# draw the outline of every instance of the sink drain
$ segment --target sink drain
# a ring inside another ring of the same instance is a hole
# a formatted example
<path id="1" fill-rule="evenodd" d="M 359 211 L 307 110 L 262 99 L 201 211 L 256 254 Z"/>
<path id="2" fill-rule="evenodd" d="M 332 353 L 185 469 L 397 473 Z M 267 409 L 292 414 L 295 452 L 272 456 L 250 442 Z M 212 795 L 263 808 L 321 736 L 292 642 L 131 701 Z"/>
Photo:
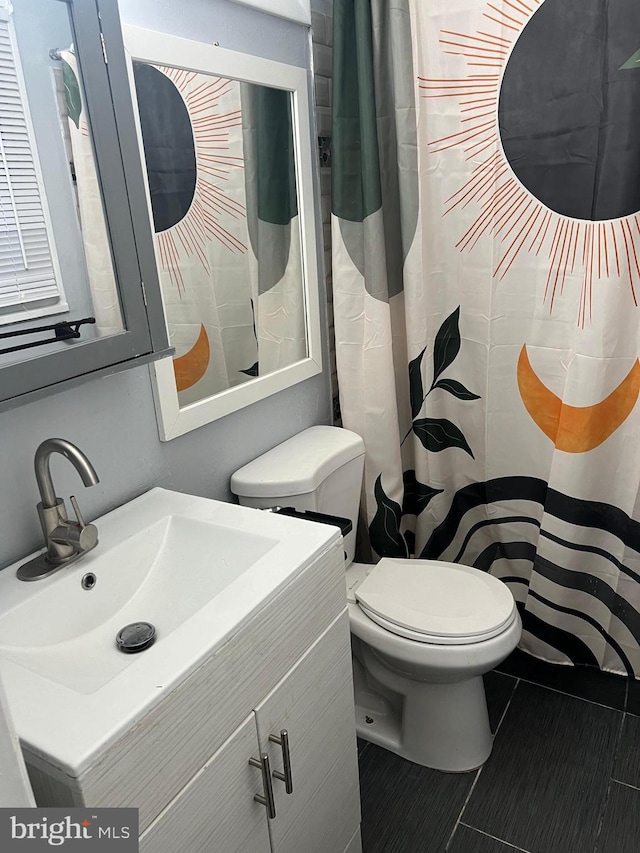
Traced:
<path id="1" fill-rule="evenodd" d="M 125 653 L 135 653 L 143 651 L 150 647 L 154 642 L 156 638 L 156 630 L 154 626 L 147 622 L 136 622 L 123 627 L 118 633 L 116 637 L 116 644 L 119 650 Z"/>

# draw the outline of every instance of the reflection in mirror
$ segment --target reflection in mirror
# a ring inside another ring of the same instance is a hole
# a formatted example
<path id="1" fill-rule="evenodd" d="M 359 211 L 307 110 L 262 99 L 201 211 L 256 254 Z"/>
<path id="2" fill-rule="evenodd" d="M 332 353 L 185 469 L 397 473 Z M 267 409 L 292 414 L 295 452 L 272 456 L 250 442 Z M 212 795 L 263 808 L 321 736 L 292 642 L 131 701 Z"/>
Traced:
<path id="1" fill-rule="evenodd" d="M 173 364 L 180 407 L 185 406 L 302 360 L 307 356 L 303 270 L 297 195 L 291 92 L 170 66 L 136 61 L 132 62 L 166 318 L 171 345 L 177 350 Z"/>
<path id="2" fill-rule="evenodd" d="M 46 0 L 18 0 L 13 5 L 0 1 L 0 215 L 0 366 L 23 361 L 70 346 L 76 338 L 63 338 L 78 331 L 78 342 L 120 333 L 124 328 L 93 150 L 92 134 L 85 103 L 81 72 L 73 47 L 75 37 L 68 4 Z"/>
<path id="3" fill-rule="evenodd" d="M 151 371 L 160 438 L 170 440 L 322 372 L 322 343 L 319 298 L 314 169 L 309 75 L 305 69 L 142 28 L 126 26 L 122 28 L 130 60 L 130 84 L 138 112 L 138 133 L 142 160 L 146 162 L 149 219 L 155 232 L 156 262 L 162 284 L 165 318 L 177 356 L 154 362 Z"/>

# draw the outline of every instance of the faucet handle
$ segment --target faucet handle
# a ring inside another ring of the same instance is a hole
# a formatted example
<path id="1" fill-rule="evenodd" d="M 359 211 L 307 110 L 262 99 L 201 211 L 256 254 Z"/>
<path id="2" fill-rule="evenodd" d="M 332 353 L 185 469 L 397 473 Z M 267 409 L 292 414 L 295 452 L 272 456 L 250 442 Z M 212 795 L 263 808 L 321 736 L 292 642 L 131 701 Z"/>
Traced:
<path id="1" fill-rule="evenodd" d="M 96 526 L 90 523 L 84 526 L 72 525 L 66 529 L 65 543 L 74 546 L 76 552 L 87 552 L 93 549 L 98 543 L 98 531 Z"/>
<path id="2" fill-rule="evenodd" d="M 72 495 L 70 498 L 70 502 L 72 506 L 75 513 L 78 524 L 83 528 L 87 526 L 85 523 L 78 504 L 76 497 Z"/>
<path id="3" fill-rule="evenodd" d="M 98 531 L 96 526 L 92 524 L 86 524 L 80 510 L 75 496 L 70 496 L 70 501 L 74 510 L 77 519 L 77 523 L 69 521 L 60 526 L 51 534 L 51 538 L 57 542 L 73 546 L 76 552 L 85 552 L 90 550 L 96 546 L 98 541 Z"/>

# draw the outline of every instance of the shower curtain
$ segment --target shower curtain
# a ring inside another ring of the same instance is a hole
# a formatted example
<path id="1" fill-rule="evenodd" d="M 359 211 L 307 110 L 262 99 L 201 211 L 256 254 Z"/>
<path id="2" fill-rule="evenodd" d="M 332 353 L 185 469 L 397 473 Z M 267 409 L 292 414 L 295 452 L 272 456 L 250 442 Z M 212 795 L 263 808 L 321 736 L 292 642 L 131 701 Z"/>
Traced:
<path id="1" fill-rule="evenodd" d="M 257 340 L 258 356 L 253 375 L 265 375 L 303 359 L 306 355 L 306 331 L 303 286 L 303 270 L 297 197 L 293 129 L 290 94 L 285 91 L 246 83 L 240 85 L 243 122 L 244 165 L 248 235 L 250 244 L 255 336 Z"/>
<path id="2" fill-rule="evenodd" d="M 73 49 L 61 50 L 62 73 L 65 97 L 65 111 L 73 161 L 73 172 L 76 184 L 77 200 L 89 285 L 96 323 L 95 328 L 98 336 L 107 336 L 122 333 L 123 325 L 118 290 L 114 274 L 109 242 L 100 189 L 79 78 L 77 61 Z"/>
<path id="3" fill-rule="evenodd" d="M 252 300 L 251 263 L 247 226 L 240 85 L 235 81 L 150 63 L 134 62 L 133 67 L 153 219 L 159 274 L 170 344 L 177 350 L 173 363 L 180 406 L 186 406 L 245 381 L 258 357 Z"/>
<path id="4" fill-rule="evenodd" d="M 377 0 L 334 0 L 332 227 L 336 351 L 343 425 L 363 435 L 366 447 L 363 511 L 373 556 L 412 556 L 461 562 L 490 572 L 510 585 L 523 619 L 522 648 L 541 659 L 640 676 L 640 408 L 636 405 L 640 388 L 640 216 L 640 7 L 632 0 Z"/>
<path id="5" fill-rule="evenodd" d="M 291 98 L 288 92 L 178 68 L 134 61 L 133 68 L 154 225 L 159 271 L 170 341 L 177 351 L 173 363 L 180 406 L 185 406 L 298 361 L 306 356 L 306 346 L 301 244 L 297 206 Z"/>

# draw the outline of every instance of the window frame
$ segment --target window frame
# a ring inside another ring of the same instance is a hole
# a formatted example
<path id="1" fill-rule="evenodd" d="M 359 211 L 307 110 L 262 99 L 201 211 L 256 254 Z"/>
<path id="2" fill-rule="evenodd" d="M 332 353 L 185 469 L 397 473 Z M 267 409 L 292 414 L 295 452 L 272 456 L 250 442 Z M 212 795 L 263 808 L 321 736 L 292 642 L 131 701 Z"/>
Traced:
<path id="1" fill-rule="evenodd" d="M 73 344 L 56 352 L 47 352 L 45 345 L 42 354 L 0 367 L 0 410 L 42 395 L 44 389 L 55 390 L 65 381 L 136 363 L 144 363 L 170 353 L 154 257 L 151 231 L 147 212 L 142 167 L 137 142 L 135 120 L 128 82 L 117 0 L 50 0 L 66 4 L 73 22 L 75 50 L 82 77 L 86 105 L 90 120 L 94 150 L 125 328 L 123 333 Z M 105 53 L 107 61 L 95 61 Z"/>

